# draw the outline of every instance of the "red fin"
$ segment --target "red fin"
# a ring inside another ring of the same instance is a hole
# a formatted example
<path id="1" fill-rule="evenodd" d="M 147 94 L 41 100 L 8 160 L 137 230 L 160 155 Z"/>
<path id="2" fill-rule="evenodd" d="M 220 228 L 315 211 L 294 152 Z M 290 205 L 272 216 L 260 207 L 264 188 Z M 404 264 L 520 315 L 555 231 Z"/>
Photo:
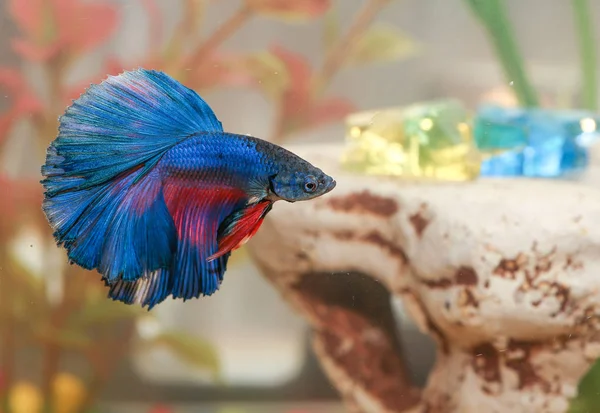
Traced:
<path id="1" fill-rule="evenodd" d="M 219 224 L 235 211 L 243 207 L 246 201 L 246 197 L 243 191 L 232 188 L 195 186 L 187 180 L 170 178 L 166 180 L 163 188 L 165 200 L 174 222 L 178 237 L 178 246 L 172 268 L 173 273 L 170 287 L 174 298 L 182 298 L 186 299 L 203 295 L 210 295 L 219 289 L 226 267 L 228 256 L 224 255 L 215 261 L 208 262 L 206 258 L 218 250 L 218 234 Z"/>
<path id="2" fill-rule="evenodd" d="M 227 217 L 219 230 L 218 243 L 218 251 L 207 259 L 210 261 L 217 258 L 240 247 L 252 237 L 257 232 L 265 217 L 272 207 L 272 201 L 265 200 L 254 204 L 249 205 Z"/>

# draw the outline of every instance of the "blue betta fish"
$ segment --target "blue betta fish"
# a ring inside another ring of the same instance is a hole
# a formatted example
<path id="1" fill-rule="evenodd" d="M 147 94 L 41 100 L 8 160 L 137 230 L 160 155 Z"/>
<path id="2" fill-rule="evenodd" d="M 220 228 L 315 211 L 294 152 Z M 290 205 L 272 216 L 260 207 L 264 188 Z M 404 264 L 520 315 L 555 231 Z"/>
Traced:
<path id="1" fill-rule="evenodd" d="M 109 298 L 150 309 L 170 296 L 184 300 L 214 293 L 219 289 L 231 253 L 254 235 L 277 199 L 292 202 L 312 199 L 330 191 L 336 186 L 333 179 L 305 160 L 276 145 L 257 138 L 224 132 L 221 123 L 206 102 L 193 91 L 162 72 L 140 69 L 109 77 L 98 85 L 93 85 L 71 105 L 60 119 L 58 137 L 49 145 L 45 164 L 42 168 L 44 193 L 43 209 L 53 230 L 56 242 L 67 250 L 69 261 L 87 269 L 97 269 L 109 290 Z"/>

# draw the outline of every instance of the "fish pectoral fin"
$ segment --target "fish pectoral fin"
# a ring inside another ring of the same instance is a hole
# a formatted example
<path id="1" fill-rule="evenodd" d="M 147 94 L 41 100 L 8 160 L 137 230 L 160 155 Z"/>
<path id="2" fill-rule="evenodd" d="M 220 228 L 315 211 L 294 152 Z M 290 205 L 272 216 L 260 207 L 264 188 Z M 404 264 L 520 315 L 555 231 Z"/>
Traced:
<path id="1" fill-rule="evenodd" d="M 248 241 L 258 230 L 266 215 L 272 208 L 273 202 L 269 200 L 263 200 L 249 205 L 234 212 L 225 218 L 218 231 L 218 251 L 208 258 L 209 261 L 213 260 L 238 248 Z"/>

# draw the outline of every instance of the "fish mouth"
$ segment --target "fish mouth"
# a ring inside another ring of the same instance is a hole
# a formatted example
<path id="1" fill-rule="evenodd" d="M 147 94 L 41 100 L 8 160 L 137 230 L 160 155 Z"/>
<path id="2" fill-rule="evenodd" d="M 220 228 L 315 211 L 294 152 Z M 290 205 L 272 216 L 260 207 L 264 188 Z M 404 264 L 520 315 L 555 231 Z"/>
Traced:
<path id="1" fill-rule="evenodd" d="M 323 193 L 325 194 L 333 190 L 336 186 L 336 181 L 333 179 L 331 179 L 327 184 Z"/>

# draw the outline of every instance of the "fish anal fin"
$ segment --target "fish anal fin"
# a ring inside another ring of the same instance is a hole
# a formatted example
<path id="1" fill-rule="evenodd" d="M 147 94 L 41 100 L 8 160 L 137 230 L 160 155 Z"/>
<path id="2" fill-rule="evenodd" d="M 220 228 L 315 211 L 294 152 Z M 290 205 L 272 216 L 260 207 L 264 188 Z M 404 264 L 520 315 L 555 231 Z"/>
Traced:
<path id="1" fill-rule="evenodd" d="M 170 178 L 165 182 L 164 191 L 166 202 L 176 227 L 178 236 L 178 249 L 175 255 L 172 269 L 172 297 L 185 299 L 196 298 L 202 295 L 210 295 L 219 290 L 230 254 L 222 254 L 218 259 L 209 261 L 206 259 L 218 250 L 217 237 L 220 224 L 231 213 L 246 203 L 247 196 L 243 191 L 232 188 L 218 188 L 193 186 L 188 182 L 175 178 Z"/>
<path id="2" fill-rule="evenodd" d="M 272 201 L 268 200 L 263 200 L 256 203 L 250 204 L 228 216 L 223 222 L 219 230 L 218 243 L 218 251 L 209 257 L 208 260 L 213 260 L 222 256 L 238 248 L 247 242 L 257 232 L 265 217 L 272 207 Z"/>
<path id="3" fill-rule="evenodd" d="M 128 305 L 137 304 L 143 307 L 147 306 L 149 311 L 156 305 L 163 301 L 171 292 L 172 286 L 172 279 L 170 271 L 166 269 L 159 269 L 143 276 L 133 281 L 128 281 L 120 279 L 113 283 L 108 282 L 108 280 L 104 279 L 105 285 L 109 288 L 108 297 L 116 301 L 120 301 Z"/>

